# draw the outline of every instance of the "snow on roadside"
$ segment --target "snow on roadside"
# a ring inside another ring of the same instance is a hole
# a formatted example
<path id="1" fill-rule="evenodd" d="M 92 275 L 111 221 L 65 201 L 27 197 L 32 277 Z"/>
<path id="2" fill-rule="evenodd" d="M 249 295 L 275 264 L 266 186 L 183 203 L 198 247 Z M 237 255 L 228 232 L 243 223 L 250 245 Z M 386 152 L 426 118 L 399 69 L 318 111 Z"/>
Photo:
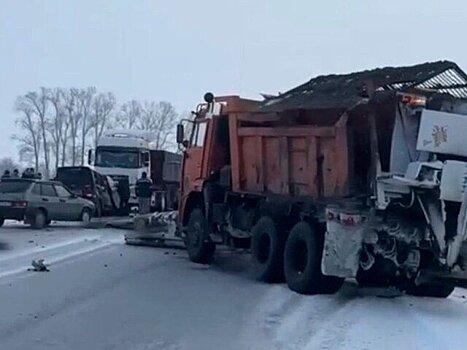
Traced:
<path id="1" fill-rule="evenodd" d="M 107 247 L 113 244 L 123 243 L 123 236 L 121 231 L 113 229 L 87 230 L 75 225 L 66 225 L 53 226 L 44 230 L 39 231 L 30 229 L 22 225 L 9 222 L 6 226 L 0 229 L 0 240 L 6 248 L 0 252 L 0 278 L 26 271 L 31 265 L 32 260 L 43 259 L 46 265 L 55 264 L 73 257 Z"/>
<path id="2" fill-rule="evenodd" d="M 451 349 L 463 349 L 467 341 L 467 290 L 456 289 L 452 296 L 446 299 L 421 298 L 405 296 L 390 299 L 378 297 L 376 292 L 359 289 L 354 283 L 346 283 L 341 291 L 335 295 L 304 296 L 291 292 L 285 285 L 275 285 L 270 288 L 252 313 L 253 317 L 249 323 L 247 339 L 253 339 L 256 333 L 256 339 L 270 339 L 268 344 L 257 343 L 257 349 L 271 349 L 271 342 L 275 349 L 390 349 L 403 348 L 426 349 L 442 348 Z"/>

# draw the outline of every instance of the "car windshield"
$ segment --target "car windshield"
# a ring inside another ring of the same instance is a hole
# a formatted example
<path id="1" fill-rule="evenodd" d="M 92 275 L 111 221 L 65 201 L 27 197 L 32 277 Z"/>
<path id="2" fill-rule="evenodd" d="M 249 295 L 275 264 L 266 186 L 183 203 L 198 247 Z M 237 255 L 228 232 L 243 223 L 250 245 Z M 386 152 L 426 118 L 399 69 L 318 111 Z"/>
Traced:
<path id="1" fill-rule="evenodd" d="M 0 193 L 20 193 L 24 192 L 28 189 L 31 184 L 31 182 L 23 181 L 7 181 L 5 182 L 0 182 Z"/>
<path id="2" fill-rule="evenodd" d="M 80 188 L 81 190 L 84 186 L 88 185 L 92 185 L 92 178 L 90 169 L 76 169 L 70 168 L 68 169 L 58 169 L 57 176 L 57 180 L 61 182 L 71 189 Z"/>
<path id="3" fill-rule="evenodd" d="M 137 150 L 115 149 L 98 149 L 96 156 L 96 161 L 95 165 L 102 167 L 109 167 L 132 168 L 139 168 L 139 153 Z"/>

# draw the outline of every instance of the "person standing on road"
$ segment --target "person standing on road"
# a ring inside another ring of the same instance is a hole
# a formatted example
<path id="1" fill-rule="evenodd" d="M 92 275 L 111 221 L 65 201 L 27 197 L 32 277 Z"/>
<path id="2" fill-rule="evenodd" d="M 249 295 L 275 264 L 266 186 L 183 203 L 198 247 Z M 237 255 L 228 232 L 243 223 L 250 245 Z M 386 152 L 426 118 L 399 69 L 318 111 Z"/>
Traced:
<path id="1" fill-rule="evenodd" d="M 139 214 L 148 214 L 150 211 L 150 204 L 152 192 L 152 181 L 147 177 L 147 173 L 143 171 L 141 178 L 136 182 L 136 186 L 135 191 L 138 198 L 139 210 Z"/>

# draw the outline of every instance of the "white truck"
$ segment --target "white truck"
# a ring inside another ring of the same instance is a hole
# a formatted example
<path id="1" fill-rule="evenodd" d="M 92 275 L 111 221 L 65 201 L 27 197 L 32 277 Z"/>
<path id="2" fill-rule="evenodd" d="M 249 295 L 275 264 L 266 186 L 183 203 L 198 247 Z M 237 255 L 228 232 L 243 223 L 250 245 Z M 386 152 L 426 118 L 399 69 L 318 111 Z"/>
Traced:
<path id="1" fill-rule="evenodd" d="M 129 186 L 130 190 L 129 204 L 134 206 L 137 202 L 135 190 L 136 181 L 141 177 L 142 173 L 146 172 L 153 182 L 155 191 L 152 200 L 152 206 L 154 210 L 176 209 L 178 202 L 179 172 L 181 161 L 181 156 L 175 153 L 156 149 L 154 141 L 156 137 L 155 133 L 138 130 L 108 130 L 99 141 L 93 158 L 93 150 L 89 151 L 88 158 L 89 164 L 93 164 L 96 171 L 102 174 L 110 176 L 114 180 Z"/>

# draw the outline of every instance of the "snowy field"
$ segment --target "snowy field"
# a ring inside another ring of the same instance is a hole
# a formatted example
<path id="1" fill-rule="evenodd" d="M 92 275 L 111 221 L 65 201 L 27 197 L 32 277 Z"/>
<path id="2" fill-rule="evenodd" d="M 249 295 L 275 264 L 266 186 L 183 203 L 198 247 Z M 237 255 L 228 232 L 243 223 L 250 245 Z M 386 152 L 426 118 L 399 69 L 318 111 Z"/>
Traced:
<path id="1" fill-rule="evenodd" d="M 302 296 L 292 292 L 284 285 L 267 285 L 254 281 L 248 268 L 248 256 L 221 252 L 212 266 L 201 266 L 188 262 L 185 250 L 127 246 L 123 244 L 123 231 L 111 229 L 87 230 L 75 225 L 56 225 L 42 231 L 34 231 L 20 224 L 7 223 L 0 231 L 0 349 L 137 349 L 422 349 L 465 349 L 467 342 L 467 292 L 458 289 L 446 300 L 402 296 L 390 299 L 380 297 L 376 291 L 359 289 L 350 282 L 335 296 Z M 43 258 L 50 266 L 50 272 L 27 272 L 31 259 Z"/>

